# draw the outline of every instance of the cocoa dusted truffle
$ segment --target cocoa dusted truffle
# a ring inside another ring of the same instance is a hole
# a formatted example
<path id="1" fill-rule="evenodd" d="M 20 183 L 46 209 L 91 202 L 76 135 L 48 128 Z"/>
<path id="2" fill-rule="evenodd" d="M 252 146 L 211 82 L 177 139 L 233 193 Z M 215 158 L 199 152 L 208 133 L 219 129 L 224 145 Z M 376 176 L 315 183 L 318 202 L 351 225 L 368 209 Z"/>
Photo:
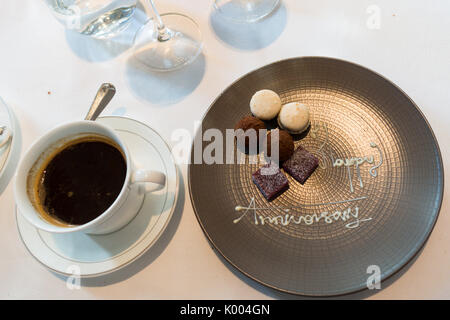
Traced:
<path id="1" fill-rule="evenodd" d="M 282 163 L 290 158 L 294 151 L 294 141 L 291 135 L 285 130 L 276 129 L 271 131 L 267 134 L 266 143 L 267 149 L 266 154 L 269 158 L 273 155 L 271 153 L 272 141 L 272 134 L 274 131 L 278 131 L 278 135 L 279 151 L 279 162 Z M 273 135 L 275 138 L 276 134 Z"/>
<path id="2" fill-rule="evenodd" d="M 243 130 L 241 131 L 236 132 L 236 137 L 238 140 L 243 138 L 244 135 L 245 137 L 245 148 L 247 149 L 249 148 L 250 140 L 249 135 L 251 134 L 247 131 L 252 129 L 255 130 L 256 138 L 256 147 L 258 147 L 259 143 L 259 130 L 263 130 L 267 128 L 264 122 L 257 118 L 252 116 L 245 116 L 237 123 L 234 129 L 235 131 L 241 129 Z"/>

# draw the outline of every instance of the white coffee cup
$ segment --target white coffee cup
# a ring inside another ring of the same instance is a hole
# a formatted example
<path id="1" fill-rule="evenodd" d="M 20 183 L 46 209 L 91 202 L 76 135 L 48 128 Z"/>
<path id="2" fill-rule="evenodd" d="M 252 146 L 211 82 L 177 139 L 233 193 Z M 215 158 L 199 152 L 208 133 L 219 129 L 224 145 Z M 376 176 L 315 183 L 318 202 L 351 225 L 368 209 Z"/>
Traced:
<path id="1" fill-rule="evenodd" d="M 14 192 L 16 204 L 20 213 L 35 227 L 53 233 L 83 232 L 91 234 L 104 234 L 113 232 L 124 226 L 133 219 L 141 207 L 146 193 L 155 191 L 164 187 L 166 178 L 162 172 L 147 170 L 138 170 L 134 167 L 132 159 L 126 145 L 112 129 L 102 124 L 92 121 L 78 121 L 59 126 L 46 134 L 32 145 L 18 166 L 14 184 Z M 33 167 L 40 157 L 50 149 L 55 148 L 58 143 L 65 140 L 69 141 L 78 136 L 86 134 L 100 135 L 110 139 L 120 147 L 125 157 L 127 168 L 125 182 L 120 193 L 112 205 L 104 212 L 96 218 L 82 225 L 74 226 L 61 226 L 47 221 L 35 207 L 28 194 L 28 178 Z"/>

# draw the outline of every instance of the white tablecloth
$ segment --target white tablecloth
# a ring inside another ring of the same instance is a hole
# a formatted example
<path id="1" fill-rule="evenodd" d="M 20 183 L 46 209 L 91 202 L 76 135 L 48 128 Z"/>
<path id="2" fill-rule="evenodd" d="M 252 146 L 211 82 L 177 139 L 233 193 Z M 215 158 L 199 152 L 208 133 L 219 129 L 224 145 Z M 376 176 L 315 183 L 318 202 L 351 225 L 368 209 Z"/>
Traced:
<path id="1" fill-rule="evenodd" d="M 450 1 L 388 0 L 285 0 L 277 12 L 264 22 L 240 28 L 222 25 L 212 13 L 212 1 L 165 0 L 156 2 L 162 12 L 172 11 L 185 13 L 197 21 L 203 33 L 205 45 L 203 55 L 191 66 L 176 73 L 155 76 L 135 69 L 129 62 L 133 26 L 115 41 L 98 41 L 66 31 L 52 16 L 44 1 L 28 0 L 1 0 L 0 8 L 0 95 L 14 111 L 20 123 L 22 154 L 37 137 L 59 123 L 83 118 L 101 82 L 110 82 L 116 85 L 118 92 L 104 114 L 125 115 L 143 121 L 158 131 L 172 146 L 171 134 L 177 127 L 194 131 L 194 121 L 200 120 L 210 104 L 230 83 L 247 72 L 274 61 L 297 56 L 328 56 L 354 61 L 380 73 L 397 84 L 419 105 L 432 127 L 440 144 L 445 168 L 450 168 L 450 36 Z M 29 254 L 21 241 L 16 227 L 12 186 L 11 181 L 0 197 L 0 298 L 125 299 L 255 299 L 292 298 L 255 283 L 227 266 L 211 248 L 196 220 L 189 197 L 186 165 L 181 165 L 183 177 L 179 205 L 168 228 L 156 245 L 135 263 L 109 276 L 83 281 L 80 289 L 69 290 L 64 279 L 48 271 Z M 440 216 L 432 235 L 418 258 L 395 276 L 382 283 L 382 290 L 358 293 L 346 297 L 377 299 L 450 298 L 450 202 L 450 191 L 447 187 Z M 375 21 L 379 10 L 380 21 Z"/>

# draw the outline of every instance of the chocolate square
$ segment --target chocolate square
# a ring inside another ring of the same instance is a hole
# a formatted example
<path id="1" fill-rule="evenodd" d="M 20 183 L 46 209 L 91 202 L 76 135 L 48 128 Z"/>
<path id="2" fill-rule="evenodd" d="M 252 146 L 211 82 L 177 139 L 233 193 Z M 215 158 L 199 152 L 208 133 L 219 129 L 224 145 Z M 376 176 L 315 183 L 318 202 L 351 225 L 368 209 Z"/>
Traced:
<path id="1" fill-rule="evenodd" d="M 265 198 L 269 201 L 273 200 L 289 188 L 288 180 L 278 167 L 279 166 L 267 164 L 262 167 L 252 174 L 252 179 Z"/>
<path id="2" fill-rule="evenodd" d="M 303 185 L 306 181 L 315 170 L 318 167 L 319 161 L 317 158 L 301 146 L 299 146 L 294 152 L 292 156 L 288 160 L 284 162 L 282 166 L 284 170 L 288 173 L 295 179 Z"/>

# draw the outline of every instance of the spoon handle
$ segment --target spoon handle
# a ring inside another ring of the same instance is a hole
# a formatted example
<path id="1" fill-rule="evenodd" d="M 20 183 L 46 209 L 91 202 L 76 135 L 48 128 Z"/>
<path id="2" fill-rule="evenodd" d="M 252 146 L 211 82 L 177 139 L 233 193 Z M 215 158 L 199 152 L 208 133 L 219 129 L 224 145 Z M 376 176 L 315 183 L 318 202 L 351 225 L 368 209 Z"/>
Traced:
<path id="1" fill-rule="evenodd" d="M 88 120 L 95 121 L 111 100 L 115 94 L 116 90 L 114 86 L 112 84 L 108 83 L 107 83 L 102 84 L 102 85 L 98 91 L 96 96 L 86 117 L 85 120 Z"/>
<path id="2" fill-rule="evenodd" d="M 12 133 L 10 131 L 7 127 L 3 126 L 4 127 L 0 127 L 0 137 L 4 138 L 0 142 L 0 148 L 3 148 L 4 144 L 5 146 L 11 138 L 12 137 Z"/>

